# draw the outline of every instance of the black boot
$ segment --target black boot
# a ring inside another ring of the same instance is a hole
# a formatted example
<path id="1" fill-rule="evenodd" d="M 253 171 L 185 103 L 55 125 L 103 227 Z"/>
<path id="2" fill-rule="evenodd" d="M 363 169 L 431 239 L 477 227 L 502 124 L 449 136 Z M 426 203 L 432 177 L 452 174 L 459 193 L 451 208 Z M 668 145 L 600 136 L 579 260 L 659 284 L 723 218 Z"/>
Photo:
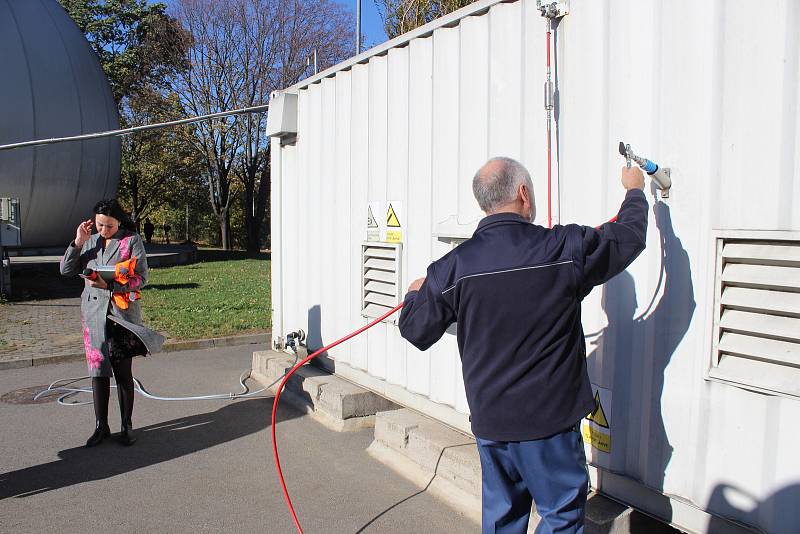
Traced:
<path id="1" fill-rule="evenodd" d="M 130 420 L 123 420 L 121 426 L 121 431 L 119 437 L 120 443 L 125 446 L 129 446 L 134 444 L 136 440 L 133 431 L 132 424 Z"/>
<path id="2" fill-rule="evenodd" d="M 86 447 L 92 447 L 97 445 L 110 435 L 110 431 L 107 420 L 108 410 L 108 404 L 110 392 L 109 377 L 97 377 L 92 379 L 92 383 L 94 407 L 96 419 L 96 427 L 94 432 L 86 442 Z"/>
<path id="3" fill-rule="evenodd" d="M 131 368 L 131 359 L 129 358 L 117 363 L 114 368 L 117 385 L 117 392 L 120 410 L 121 422 L 121 431 L 119 435 L 119 440 L 122 445 L 129 446 L 135 443 L 136 439 L 133 433 L 132 421 L 132 416 L 134 400 L 134 386 Z"/>

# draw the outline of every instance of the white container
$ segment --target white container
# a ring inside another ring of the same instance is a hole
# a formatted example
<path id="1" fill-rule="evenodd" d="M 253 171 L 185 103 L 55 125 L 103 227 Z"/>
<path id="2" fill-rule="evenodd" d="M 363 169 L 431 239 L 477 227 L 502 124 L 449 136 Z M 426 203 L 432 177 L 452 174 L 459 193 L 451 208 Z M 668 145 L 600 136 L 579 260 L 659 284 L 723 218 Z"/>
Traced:
<path id="1" fill-rule="evenodd" d="M 796 454 L 800 403 L 792 388 L 800 357 L 788 350 L 784 367 L 746 359 L 750 377 L 737 366 L 717 365 L 720 239 L 766 240 L 796 247 L 800 239 L 800 41 L 800 4 L 792 1 L 751 2 L 573 1 L 554 35 L 554 68 L 557 96 L 552 202 L 555 222 L 597 225 L 615 214 L 624 195 L 619 179 L 618 141 L 631 142 L 635 151 L 672 170 L 673 188 L 651 213 L 647 249 L 623 275 L 589 295 L 582 308 L 587 345 L 589 369 L 609 424 L 610 454 L 587 444 L 594 484 L 609 494 L 693 532 L 740 530 L 728 518 L 770 532 L 797 532 L 800 519 L 800 456 Z M 504 155 L 519 159 L 533 173 L 539 225 L 547 222 L 545 118 L 542 95 L 545 73 L 545 23 L 532 0 L 503 3 L 485 0 L 398 38 L 285 90 L 297 96 L 297 136 L 273 139 L 273 335 L 303 328 L 313 350 L 367 323 L 361 312 L 362 243 L 387 239 L 386 212 L 390 203 L 399 213 L 403 287 L 424 274 L 427 265 L 469 236 L 482 215 L 471 195 L 471 176 L 489 156 Z M 330 352 L 339 374 L 463 430 L 470 429 L 455 336 L 449 333 L 429 351 L 419 352 L 401 339 L 397 326 L 389 321 Z M 369 209 L 379 228 L 367 228 Z M 789 300 L 789 318 L 800 316 Z"/>

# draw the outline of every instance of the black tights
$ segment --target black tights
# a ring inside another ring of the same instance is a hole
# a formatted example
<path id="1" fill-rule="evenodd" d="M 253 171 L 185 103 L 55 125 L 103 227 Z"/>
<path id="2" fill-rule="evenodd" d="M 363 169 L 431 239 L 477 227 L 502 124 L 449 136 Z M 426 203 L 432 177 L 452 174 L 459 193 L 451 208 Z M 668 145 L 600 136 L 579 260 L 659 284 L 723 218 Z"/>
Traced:
<path id="1" fill-rule="evenodd" d="M 117 386 L 117 394 L 119 402 L 121 418 L 124 423 L 130 424 L 132 416 L 134 401 L 134 385 L 132 371 L 132 358 L 126 358 L 116 363 L 112 362 L 112 367 Z M 110 394 L 110 377 L 93 377 L 92 382 L 94 406 L 97 423 L 107 424 L 108 418 L 108 406 Z"/>

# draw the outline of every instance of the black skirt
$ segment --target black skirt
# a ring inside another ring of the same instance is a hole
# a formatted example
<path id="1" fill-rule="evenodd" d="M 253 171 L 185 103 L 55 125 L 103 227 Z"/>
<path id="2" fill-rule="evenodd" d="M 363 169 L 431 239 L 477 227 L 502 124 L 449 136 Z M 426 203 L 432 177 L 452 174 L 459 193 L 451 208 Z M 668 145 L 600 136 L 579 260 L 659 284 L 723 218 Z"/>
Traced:
<path id="1" fill-rule="evenodd" d="M 106 329 L 110 359 L 113 362 L 117 362 L 140 355 L 144 357 L 147 353 L 147 349 L 139 337 L 127 329 L 113 321 L 107 319 L 106 325 Z"/>

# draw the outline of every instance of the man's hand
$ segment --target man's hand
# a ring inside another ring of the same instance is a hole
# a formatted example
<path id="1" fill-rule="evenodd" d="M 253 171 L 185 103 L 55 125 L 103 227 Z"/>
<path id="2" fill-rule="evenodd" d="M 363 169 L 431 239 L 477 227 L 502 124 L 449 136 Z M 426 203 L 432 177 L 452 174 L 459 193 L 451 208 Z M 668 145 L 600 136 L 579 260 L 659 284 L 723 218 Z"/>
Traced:
<path id="1" fill-rule="evenodd" d="M 621 174 L 621 181 L 623 186 L 626 190 L 637 189 L 644 190 L 644 175 L 640 168 L 636 167 L 627 168 L 623 166 Z"/>
<path id="2" fill-rule="evenodd" d="M 419 278 L 412 282 L 408 288 L 407 292 L 416 291 L 418 291 L 421 287 L 425 280 L 425 277 L 421 278 Z"/>

